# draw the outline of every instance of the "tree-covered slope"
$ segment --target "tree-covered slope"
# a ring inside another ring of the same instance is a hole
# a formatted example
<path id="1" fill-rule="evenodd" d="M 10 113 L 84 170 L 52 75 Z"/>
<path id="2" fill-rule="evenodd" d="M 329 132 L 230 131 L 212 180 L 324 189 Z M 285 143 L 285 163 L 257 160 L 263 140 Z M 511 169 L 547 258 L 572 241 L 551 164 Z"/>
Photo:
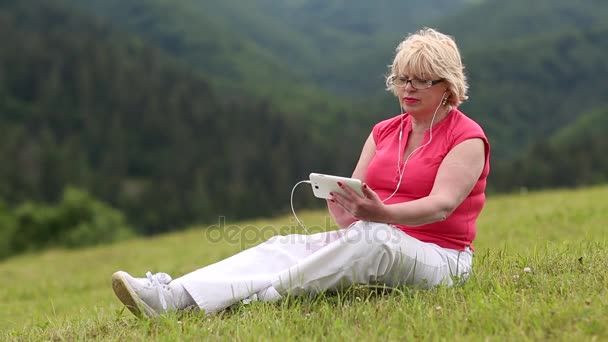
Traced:
<path id="1" fill-rule="evenodd" d="M 389 45 L 390 27 L 374 27 L 372 18 L 363 18 L 361 26 L 337 20 L 341 8 L 347 16 L 362 10 L 364 2 L 355 2 L 349 7 L 339 7 L 340 2 L 288 1 L 270 11 L 271 0 L 257 4 L 232 1 L 82 1 L 75 7 L 72 1 L 44 1 L 0 2 L 0 31 L 2 48 L 0 58 L 0 198 L 16 204 L 27 199 L 53 201 L 68 184 L 86 189 L 94 196 L 122 208 L 141 230 L 151 232 L 199 220 L 270 215 L 288 210 L 288 195 L 294 183 L 313 171 L 349 174 L 372 123 L 396 113 L 398 106 L 388 93 L 376 98 L 358 92 L 365 87 L 382 90 L 382 78 L 392 50 L 402 35 L 401 31 Z M 561 148 L 578 157 L 589 151 L 593 161 L 606 144 L 597 134 L 573 134 L 582 140 L 559 138 L 559 146 L 547 140 L 581 117 L 605 107 L 608 40 L 605 24 L 571 29 L 566 25 L 555 32 L 530 31 L 531 36 L 513 36 L 501 44 L 464 44 L 463 53 L 471 85 L 471 99 L 461 109 L 484 125 L 493 147 L 493 188 L 505 191 L 517 186 L 554 186 L 574 184 L 563 179 L 533 185 L 515 178 L 536 154 L 552 156 L 528 171 L 577 168 L 583 161 L 550 152 Z M 577 176 L 576 184 L 602 181 L 603 164 L 588 164 L 591 171 Z M 349 101 L 342 101 L 318 86 L 351 92 Z M 606 129 L 604 121 L 593 119 L 593 128 L 599 132 Z M 457 34 L 457 40 L 474 36 L 475 32 Z M 562 1 L 554 3 L 563 11 L 568 8 Z M 87 15 L 85 9 L 94 9 L 95 16 Z M 526 152 L 532 143 L 537 152 Z"/>
<path id="2" fill-rule="evenodd" d="M 48 3 L 34 6 L 21 2 L 0 5 L 1 50 L 0 59 L 0 196 L 12 205 L 27 200 L 56 201 L 67 184 L 88 189 L 92 194 L 125 210 L 142 231 L 151 232 L 195 221 L 213 221 L 219 216 L 231 218 L 265 215 L 286 210 L 289 188 L 312 168 L 338 164 L 341 160 L 330 159 L 303 123 L 276 111 L 271 104 L 260 99 L 227 99 L 218 97 L 204 77 L 137 38 L 116 30 L 103 23 Z M 344 158 L 355 158 L 344 152 Z"/>
<path id="3" fill-rule="evenodd" d="M 464 8 L 440 19 L 436 24 L 439 28 L 457 37 L 460 45 L 465 51 L 477 49 L 485 50 L 497 46 L 509 46 L 514 39 L 528 38 L 534 36 L 552 34 L 566 30 L 581 29 L 589 29 L 605 23 L 608 16 L 608 2 L 601 0 L 586 0 L 580 1 L 558 0 L 540 0 L 536 1 L 520 0 L 485 0 L 476 5 Z"/>
<path id="4" fill-rule="evenodd" d="M 530 143 L 547 138 L 556 131 L 574 122 L 579 115 L 606 104 L 605 95 L 608 91 L 605 80 L 608 76 L 608 65 L 605 61 L 605 53 L 608 49 L 608 26 L 597 28 L 567 31 L 550 36 L 517 40 L 508 45 L 485 51 L 477 50 L 472 53 L 465 53 L 465 61 L 468 66 L 471 88 L 471 98 L 462 109 L 481 122 L 493 141 L 495 155 L 502 158 L 515 155 Z"/>
<path id="5" fill-rule="evenodd" d="M 423 2 L 408 2 L 393 0 L 384 0 L 372 2 L 359 0 L 346 2 L 341 0 L 321 1 L 316 0 L 296 1 L 258 0 L 247 1 L 233 0 L 183 0 L 170 2 L 159 0 L 64 0 L 75 6 L 111 20 L 116 24 L 138 34 L 168 52 L 182 58 L 219 81 L 225 89 L 235 89 L 273 97 L 281 105 L 300 102 L 313 103 L 323 96 L 311 84 L 343 94 L 352 102 L 353 96 L 381 90 L 383 75 L 396 41 L 407 32 L 460 6 L 465 0 L 434 0 Z M 305 105 L 296 108 L 311 108 Z"/>
<path id="6" fill-rule="evenodd" d="M 308 74 L 292 67 L 272 51 L 250 37 L 246 37 L 245 32 L 255 32 L 258 36 L 280 45 L 289 38 L 289 33 L 278 27 L 272 21 L 262 20 L 258 17 L 259 11 L 252 8 L 249 2 L 230 3 L 237 13 L 228 13 L 223 9 L 228 5 L 221 1 L 211 1 L 205 2 L 185 0 L 177 1 L 148 0 L 136 1 L 111 0 L 105 1 L 79 1 L 65 0 L 64 2 L 80 10 L 101 18 L 125 31 L 137 35 L 148 44 L 156 47 L 168 54 L 183 61 L 205 75 L 215 88 L 223 92 L 225 97 L 246 98 L 268 97 L 280 107 L 290 113 L 307 113 L 320 106 L 338 106 L 337 101 L 308 82 Z M 245 23 L 241 21 L 240 12 L 250 13 Z M 260 25 L 257 31 L 251 28 L 250 22 Z M 312 113 L 313 118 L 322 114 Z"/>
<path id="7" fill-rule="evenodd" d="M 499 162 L 493 172 L 493 184 L 496 190 L 505 191 L 517 190 L 521 188 L 532 189 L 571 186 L 581 186 L 608 182 L 608 160 L 605 155 L 608 150 L 608 136 L 605 132 L 608 128 L 608 107 L 603 107 L 581 115 L 574 123 L 560 130 L 549 139 L 538 141 L 509 163 Z"/>

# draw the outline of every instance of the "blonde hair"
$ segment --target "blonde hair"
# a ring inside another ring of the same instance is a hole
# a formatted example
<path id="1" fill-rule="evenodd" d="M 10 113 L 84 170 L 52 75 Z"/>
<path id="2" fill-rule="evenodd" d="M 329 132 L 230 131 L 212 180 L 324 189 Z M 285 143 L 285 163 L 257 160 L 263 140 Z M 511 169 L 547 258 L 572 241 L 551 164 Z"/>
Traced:
<path id="1" fill-rule="evenodd" d="M 398 45 L 393 63 L 389 66 L 390 72 L 386 79 L 387 89 L 397 95 L 397 89 L 391 82 L 394 77 L 406 75 L 410 78 L 429 79 L 444 79 L 448 86 L 449 95 L 448 103 L 456 107 L 468 98 L 467 94 L 468 86 L 460 53 L 453 37 L 441 33 L 431 28 L 423 28 L 417 32 L 409 35 Z"/>

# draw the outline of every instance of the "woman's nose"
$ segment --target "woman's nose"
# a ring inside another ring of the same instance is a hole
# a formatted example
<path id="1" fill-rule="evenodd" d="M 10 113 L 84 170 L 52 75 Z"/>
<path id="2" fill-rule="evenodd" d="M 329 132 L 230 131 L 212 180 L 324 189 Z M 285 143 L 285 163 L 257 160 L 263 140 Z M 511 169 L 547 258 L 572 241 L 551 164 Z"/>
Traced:
<path id="1" fill-rule="evenodd" d="M 416 88 L 414 88 L 411 81 L 408 81 L 403 88 L 405 90 L 409 92 L 413 90 L 416 90 Z"/>

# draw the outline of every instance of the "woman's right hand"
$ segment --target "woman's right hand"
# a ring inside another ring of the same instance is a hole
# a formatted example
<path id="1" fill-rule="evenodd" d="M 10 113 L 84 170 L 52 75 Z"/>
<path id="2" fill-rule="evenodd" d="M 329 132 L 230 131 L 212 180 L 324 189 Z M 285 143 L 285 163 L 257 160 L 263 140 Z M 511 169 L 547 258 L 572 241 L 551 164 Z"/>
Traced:
<path id="1" fill-rule="evenodd" d="M 359 179 L 363 182 L 365 179 L 365 175 L 367 167 L 375 154 L 376 145 L 371 131 L 364 145 L 356 167 L 351 177 Z M 350 226 L 353 222 L 358 221 L 349 212 L 333 200 L 327 200 L 328 209 L 335 222 L 339 227 L 344 228 Z"/>
<path id="2" fill-rule="evenodd" d="M 342 207 L 332 199 L 326 200 L 329 212 L 338 226 L 341 228 L 345 228 L 351 225 L 356 219 Z"/>

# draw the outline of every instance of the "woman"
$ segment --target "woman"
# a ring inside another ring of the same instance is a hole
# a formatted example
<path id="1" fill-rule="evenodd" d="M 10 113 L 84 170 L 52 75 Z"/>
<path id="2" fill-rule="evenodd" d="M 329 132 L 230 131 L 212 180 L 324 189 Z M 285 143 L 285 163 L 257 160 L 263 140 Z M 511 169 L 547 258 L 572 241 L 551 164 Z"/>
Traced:
<path id="1" fill-rule="evenodd" d="M 399 100 L 403 113 L 375 125 L 364 146 L 352 176 L 363 181 L 363 197 L 342 184 L 345 194 L 333 194 L 328 203 L 329 212 L 339 226 L 345 229 L 306 236 L 300 235 L 276 236 L 257 246 L 174 280 L 165 273 L 147 274 L 147 278 L 134 278 L 122 270 L 113 274 L 113 288 L 119 299 L 136 315 L 156 316 L 166 311 L 180 310 L 193 306 L 212 314 L 242 300 L 276 300 L 285 295 L 313 294 L 328 290 L 337 290 L 353 284 L 378 284 L 391 287 L 405 285 L 428 287 L 440 284 L 451 285 L 457 279 L 466 279 L 472 268 L 472 243 L 476 234 L 476 222 L 485 201 L 484 191 L 489 170 L 489 143 L 482 129 L 456 108 L 466 97 L 467 85 L 458 48 L 452 38 L 432 29 L 424 29 L 407 37 L 398 47 L 386 84 Z"/>

